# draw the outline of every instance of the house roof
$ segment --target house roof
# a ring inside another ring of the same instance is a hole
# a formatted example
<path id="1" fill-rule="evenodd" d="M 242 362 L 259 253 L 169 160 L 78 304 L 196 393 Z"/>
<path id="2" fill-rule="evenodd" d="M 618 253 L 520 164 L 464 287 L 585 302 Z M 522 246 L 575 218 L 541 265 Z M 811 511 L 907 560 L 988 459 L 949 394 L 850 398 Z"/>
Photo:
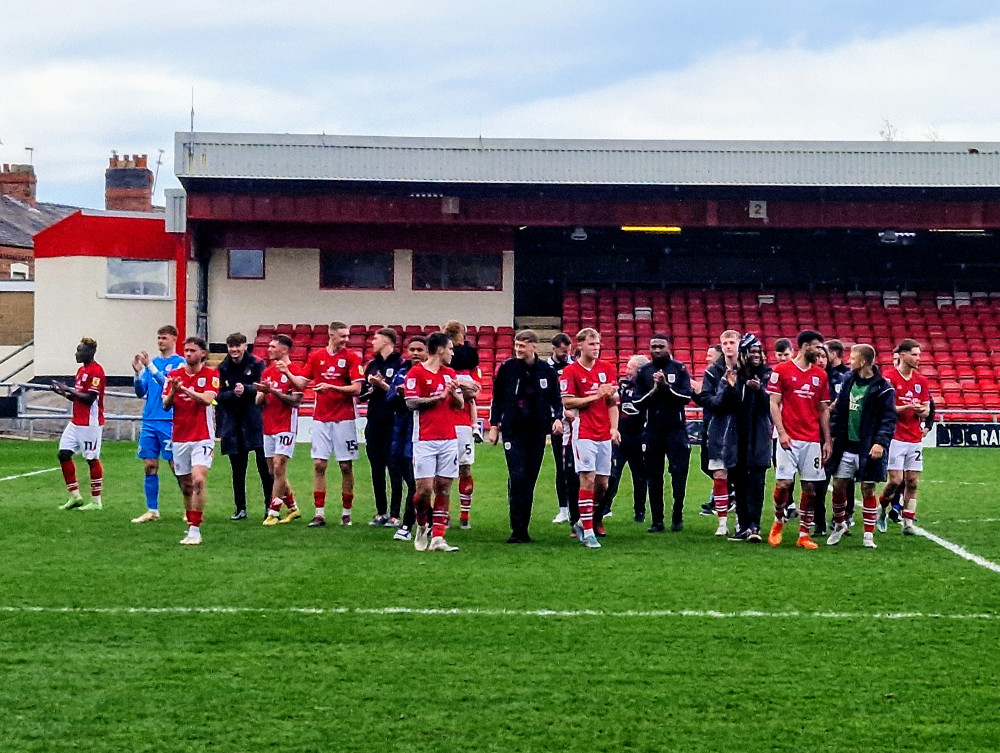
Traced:
<path id="1" fill-rule="evenodd" d="M 756 186 L 899 188 L 1000 188 L 1000 142 L 667 141 L 444 138 L 179 132 L 175 136 L 175 172 L 182 184 L 207 179 L 241 180 L 463 184 L 586 185 L 597 186 Z"/>
<path id="2" fill-rule="evenodd" d="M 35 207 L 3 194 L 0 198 L 0 245 L 31 249 L 35 246 L 32 236 L 78 210 L 78 208 L 64 205 L 40 202 Z"/>

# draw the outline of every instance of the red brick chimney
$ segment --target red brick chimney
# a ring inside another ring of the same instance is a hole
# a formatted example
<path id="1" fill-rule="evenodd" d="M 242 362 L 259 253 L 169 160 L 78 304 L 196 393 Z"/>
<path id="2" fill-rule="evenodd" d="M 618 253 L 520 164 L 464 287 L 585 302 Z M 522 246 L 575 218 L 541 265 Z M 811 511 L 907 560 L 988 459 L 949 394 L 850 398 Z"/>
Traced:
<path id="1" fill-rule="evenodd" d="M 7 195 L 31 206 L 36 206 L 36 177 L 32 165 L 14 164 L 3 164 L 0 173 L 0 195 Z"/>
<path id="2" fill-rule="evenodd" d="M 106 171 L 106 188 L 105 197 L 107 210 L 153 212 L 152 199 L 154 175 L 147 167 L 147 154 L 119 157 L 115 154 L 110 158 L 109 167 Z"/>

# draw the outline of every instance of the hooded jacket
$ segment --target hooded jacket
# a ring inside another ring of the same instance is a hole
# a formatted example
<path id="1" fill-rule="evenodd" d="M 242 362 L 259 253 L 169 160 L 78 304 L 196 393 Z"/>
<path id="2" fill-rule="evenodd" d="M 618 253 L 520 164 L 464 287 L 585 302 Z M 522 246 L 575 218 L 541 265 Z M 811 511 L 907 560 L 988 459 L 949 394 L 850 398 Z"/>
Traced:
<path id="1" fill-rule="evenodd" d="M 877 366 L 873 367 L 874 375 L 868 387 L 862 410 L 858 443 L 859 477 L 864 478 L 865 467 L 870 458 L 871 447 L 876 443 L 882 445 L 885 451 L 883 457 L 887 458 L 889 445 L 894 434 L 897 418 L 894 391 Z M 826 467 L 828 473 L 837 469 L 848 443 L 851 390 L 858 379 L 858 374 L 852 371 L 845 380 L 831 414 L 831 436 L 833 443 L 833 451 Z"/>

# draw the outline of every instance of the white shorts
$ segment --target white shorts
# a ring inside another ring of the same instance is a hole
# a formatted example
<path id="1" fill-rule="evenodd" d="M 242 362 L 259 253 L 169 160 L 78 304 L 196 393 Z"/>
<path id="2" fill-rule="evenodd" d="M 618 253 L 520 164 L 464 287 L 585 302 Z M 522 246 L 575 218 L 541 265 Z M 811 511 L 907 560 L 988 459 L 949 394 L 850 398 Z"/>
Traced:
<path id="1" fill-rule="evenodd" d="M 728 470 L 723 460 L 708 459 L 707 469 L 711 471 Z"/>
<path id="2" fill-rule="evenodd" d="M 922 444 L 918 442 L 912 443 L 892 439 L 889 448 L 888 471 L 904 471 L 921 472 L 923 468 Z"/>
<path id="3" fill-rule="evenodd" d="M 65 428 L 61 436 L 59 444 L 59 451 L 66 450 L 81 454 L 86 460 L 96 460 L 100 458 L 103 430 L 103 426 L 81 426 L 69 423 Z"/>
<path id="4" fill-rule="evenodd" d="M 359 460 L 359 449 L 356 425 L 354 419 L 335 422 L 313 422 L 312 433 L 311 458 L 316 459 L 327 460 L 332 456 L 339 462 Z"/>
<path id="5" fill-rule="evenodd" d="M 175 475 L 180 476 L 191 474 L 193 467 L 199 466 L 211 469 L 215 446 L 215 440 L 209 439 L 189 442 L 173 442 L 173 462 Z"/>
<path id="6" fill-rule="evenodd" d="M 576 473 L 589 472 L 594 472 L 598 475 L 610 476 L 612 465 L 612 440 L 597 441 L 579 438 L 578 424 L 574 422 L 572 440 L 572 446 L 574 454 L 575 467 Z"/>
<path id="7" fill-rule="evenodd" d="M 453 479 L 459 477 L 458 448 L 458 442 L 452 438 L 447 440 L 426 440 L 414 441 L 412 451 L 413 455 L 414 479 L 423 479 L 437 477 Z"/>
<path id="8" fill-rule="evenodd" d="M 819 442 L 809 442 L 792 439 L 790 449 L 786 450 L 779 444 L 776 450 L 776 480 L 793 480 L 797 474 L 800 480 L 809 482 L 826 480 L 826 476 L 823 468 L 821 446 Z"/>
<path id="9" fill-rule="evenodd" d="M 475 461 L 475 445 L 473 435 L 473 431 L 471 426 L 456 426 L 456 431 L 458 447 L 458 462 L 460 466 L 469 465 L 473 465 Z"/>
<path id="10" fill-rule="evenodd" d="M 276 455 L 281 455 L 289 458 L 293 457 L 295 446 L 296 434 L 293 432 L 284 432 L 277 434 L 265 434 L 263 438 L 264 442 L 264 454 L 266 458 L 272 458 Z"/>

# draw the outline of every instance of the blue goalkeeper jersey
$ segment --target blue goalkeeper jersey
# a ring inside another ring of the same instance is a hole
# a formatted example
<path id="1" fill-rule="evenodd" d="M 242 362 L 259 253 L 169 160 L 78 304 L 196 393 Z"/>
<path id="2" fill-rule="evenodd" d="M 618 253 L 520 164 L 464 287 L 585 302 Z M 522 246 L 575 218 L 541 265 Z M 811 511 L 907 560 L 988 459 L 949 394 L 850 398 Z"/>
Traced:
<path id="1" fill-rule="evenodd" d="M 183 366 L 185 362 L 184 358 L 177 353 L 167 358 L 160 356 L 151 359 L 150 367 L 144 367 L 134 376 L 134 389 L 137 397 L 145 397 L 145 404 L 143 410 L 143 421 L 172 421 L 173 414 L 172 410 L 164 410 L 162 403 L 162 391 L 166 381 L 166 375 L 171 371 Z"/>

